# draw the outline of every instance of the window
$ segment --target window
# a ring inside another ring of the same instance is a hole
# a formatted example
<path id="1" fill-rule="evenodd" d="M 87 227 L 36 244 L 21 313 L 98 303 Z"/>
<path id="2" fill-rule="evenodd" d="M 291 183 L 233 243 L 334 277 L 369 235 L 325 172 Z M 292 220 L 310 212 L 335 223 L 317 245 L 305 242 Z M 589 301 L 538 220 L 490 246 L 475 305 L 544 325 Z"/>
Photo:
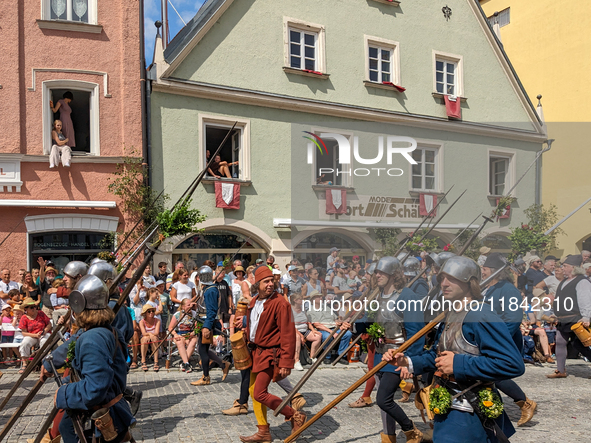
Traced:
<path id="1" fill-rule="evenodd" d="M 509 169 L 509 159 L 505 157 L 490 157 L 489 184 L 489 194 L 497 196 L 501 196 L 505 193 Z"/>
<path id="2" fill-rule="evenodd" d="M 438 153 L 438 149 L 417 148 L 412 153 L 412 157 L 418 163 L 415 165 L 411 165 L 411 179 L 412 181 L 411 186 L 412 190 L 430 191 L 438 192 L 437 159 Z"/>
<path id="3" fill-rule="evenodd" d="M 366 73 L 367 81 L 374 83 L 391 83 L 396 85 L 400 85 L 399 54 L 399 45 L 397 42 L 385 40 L 380 38 L 365 36 L 366 66 Z"/>
<path id="4" fill-rule="evenodd" d="M 499 27 L 503 27 L 509 24 L 510 22 L 510 8 L 506 8 L 506 9 L 498 13 L 497 17 L 493 16 L 487 18 L 491 26 L 494 26 L 496 20 L 499 25 Z"/>
<path id="5" fill-rule="evenodd" d="M 462 61 L 462 57 L 449 54 L 446 54 L 434 51 L 434 92 L 438 94 L 447 95 L 454 95 L 459 97 L 463 97 L 463 82 Z"/>
<path id="6" fill-rule="evenodd" d="M 238 122 L 230 135 L 223 144 L 219 154 L 220 160 L 229 163 L 235 163 L 228 167 L 230 177 L 224 176 L 222 178 L 244 180 L 250 180 L 249 149 L 249 122 L 245 120 L 238 120 Z M 200 141 L 201 145 L 201 169 L 205 167 L 210 158 L 215 152 L 224 139 L 236 120 L 234 119 L 227 119 L 213 116 L 199 115 L 199 127 L 202 128 Z M 207 178 L 210 173 L 206 173 Z"/>
<path id="7" fill-rule="evenodd" d="M 70 145 L 74 154 L 83 154 L 100 155 L 99 120 L 99 84 L 72 80 L 55 80 L 43 82 L 42 106 L 43 120 L 43 138 L 44 154 L 49 154 L 52 144 L 52 136 L 53 122 L 57 119 L 65 120 L 61 113 L 62 104 L 54 114 L 49 104 L 51 100 L 55 108 L 68 92 L 72 98 L 68 105 L 71 109 L 70 117 L 74 134 L 73 143 Z M 64 125 L 64 135 L 67 132 Z"/>
<path id="8" fill-rule="evenodd" d="M 43 20 L 59 20 L 76 22 L 80 23 L 95 24 L 97 23 L 96 12 L 96 0 L 43 0 Z"/>
<path id="9" fill-rule="evenodd" d="M 318 35 L 315 33 L 306 32 L 290 28 L 289 32 L 290 40 L 290 67 L 297 69 L 304 69 L 316 71 L 316 62 L 317 52 L 316 48 Z"/>
<path id="10" fill-rule="evenodd" d="M 352 186 L 351 173 L 351 164 L 341 164 L 339 156 L 340 152 L 338 141 L 333 138 L 322 135 L 329 133 L 336 133 L 334 130 L 314 129 L 311 132 L 315 133 L 316 138 L 322 145 L 322 150 L 318 149 L 312 142 L 308 142 L 308 150 L 314 152 L 313 161 L 313 185 L 331 185 L 348 187 Z M 338 134 L 349 139 L 349 141 L 353 146 L 352 134 L 346 134 L 341 131 Z"/>
<path id="11" fill-rule="evenodd" d="M 324 27 L 320 25 L 304 22 L 300 20 L 288 18 L 284 18 L 285 40 L 285 59 L 284 66 L 289 69 L 321 74 L 325 73 L 324 38 Z"/>
<path id="12" fill-rule="evenodd" d="M 456 63 L 443 60 L 436 60 L 436 90 L 438 93 L 450 95 L 456 95 L 456 71 L 457 65 Z"/>

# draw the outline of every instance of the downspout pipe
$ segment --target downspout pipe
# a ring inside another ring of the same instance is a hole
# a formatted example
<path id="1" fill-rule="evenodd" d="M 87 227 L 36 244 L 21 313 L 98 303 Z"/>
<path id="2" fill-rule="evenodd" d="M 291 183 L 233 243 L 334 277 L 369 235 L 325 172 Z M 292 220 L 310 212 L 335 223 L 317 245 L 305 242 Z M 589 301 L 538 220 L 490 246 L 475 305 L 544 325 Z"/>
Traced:
<path id="1" fill-rule="evenodd" d="M 140 82 L 141 104 L 142 141 L 142 166 L 144 174 L 144 181 L 149 175 L 149 158 L 147 132 L 147 127 L 148 123 L 147 118 L 146 87 L 146 73 L 145 50 L 144 19 L 144 0 L 139 0 L 139 18 L 140 62 Z"/>

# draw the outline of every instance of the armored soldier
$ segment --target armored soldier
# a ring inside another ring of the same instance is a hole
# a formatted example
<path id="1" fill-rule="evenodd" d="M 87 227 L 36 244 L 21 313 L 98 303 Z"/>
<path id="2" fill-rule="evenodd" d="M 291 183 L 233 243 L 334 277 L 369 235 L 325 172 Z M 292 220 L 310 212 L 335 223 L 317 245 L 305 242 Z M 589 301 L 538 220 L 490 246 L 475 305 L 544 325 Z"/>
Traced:
<path id="1" fill-rule="evenodd" d="M 421 263 L 418 258 L 413 256 L 409 256 L 403 263 L 404 270 L 404 274 L 408 282 L 417 276 L 420 271 Z M 427 281 L 421 277 L 416 280 L 410 287 L 409 289 L 413 291 L 415 294 L 421 298 L 423 298 L 427 295 L 429 291 L 429 287 Z"/>
<path id="2" fill-rule="evenodd" d="M 126 342 L 117 329 L 110 327 L 115 315 L 108 305 L 109 297 L 108 288 L 101 279 L 93 275 L 87 275 L 82 277 L 70 295 L 70 304 L 75 314 L 78 326 L 86 331 L 78 337 L 75 343 L 75 356 L 72 362 L 72 367 L 78 375 L 80 380 L 62 385 L 55 394 L 55 404 L 58 409 L 65 409 L 66 413 L 60 423 L 59 430 L 65 443 L 78 442 L 71 414 L 93 419 L 94 437 L 117 443 L 131 440 L 129 426 L 135 422 L 128 403 L 122 398 L 126 385 L 127 368 L 125 353 Z"/>
<path id="3" fill-rule="evenodd" d="M 414 356 L 402 354 L 390 349 L 383 358 L 397 365 L 407 367 L 408 371 L 419 373 L 435 371 L 435 386 L 443 388 L 438 395 L 447 395 L 450 406 L 435 410 L 433 441 L 441 443 L 506 442 L 515 431 L 505 412 L 495 406 L 501 401 L 494 391 L 494 382 L 515 378 L 523 374 L 525 369 L 521 355 L 514 342 L 505 323 L 490 309 L 480 309 L 481 294 L 479 284 L 481 277 L 480 269 L 476 262 L 466 257 L 452 257 L 444 263 L 438 275 L 444 298 L 453 308 L 438 328 L 435 345 L 429 350 Z M 483 412 L 481 404 L 485 407 L 492 410 Z"/>
<path id="4" fill-rule="evenodd" d="M 523 339 L 520 327 L 523 316 L 523 312 L 519 305 L 521 298 L 520 292 L 510 280 L 510 269 L 507 268 L 496 277 L 490 283 L 486 290 L 484 298 L 505 323 L 519 351 L 522 352 L 523 346 Z M 498 389 L 514 400 L 521 410 L 521 416 L 518 422 L 518 427 L 530 421 L 533 417 L 537 406 L 536 402 L 528 398 L 521 388 L 512 380 L 503 380 L 495 383 Z M 499 253 L 493 253 L 488 255 L 482 267 L 482 278 L 486 279 L 506 264 Z M 517 308 L 511 309 L 511 305 Z M 513 299 L 514 303 L 510 304 Z"/>
<path id="5" fill-rule="evenodd" d="M 412 336 L 424 326 L 423 315 L 420 306 L 420 298 L 413 292 L 405 287 L 406 281 L 400 261 L 393 257 L 383 257 L 377 264 L 375 272 L 378 286 L 381 292 L 378 299 L 379 306 L 375 315 L 375 321 L 385 330 L 384 337 L 376 340 L 374 364 L 379 363 L 382 359 L 382 355 L 389 350 L 394 350 L 398 348 L 405 342 L 406 338 Z M 382 411 L 383 431 L 381 435 L 383 443 L 396 442 L 396 422 L 400 425 L 405 434 L 407 442 L 419 443 L 423 439 L 423 435 L 394 400 L 394 394 L 400 385 L 403 378 L 409 378 L 410 374 L 405 369 L 401 372 L 398 368 L 388 365 L 376 375 L 378 388 L 376 402 Z M 366 332 L 372 324 L 371 319 L 374 314 L 370 311 L 365 322 L 357 322 L 354 327 L 357 333 Z M 424 344 L 424 339 L 420 339 L 409 348 L 409 355 L 416 355 L 422 351 Z"/>

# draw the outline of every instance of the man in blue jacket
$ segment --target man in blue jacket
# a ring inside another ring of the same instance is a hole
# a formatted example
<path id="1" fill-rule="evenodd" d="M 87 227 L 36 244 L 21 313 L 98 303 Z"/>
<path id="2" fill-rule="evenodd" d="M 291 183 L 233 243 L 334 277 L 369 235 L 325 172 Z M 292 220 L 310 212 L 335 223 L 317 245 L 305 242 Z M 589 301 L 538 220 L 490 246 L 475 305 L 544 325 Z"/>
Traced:
<path id="1" fill-rule="evenodd" d="M 131 440 L 129 428 L 135 421 L 128 403 L 123 398 L 123 393 L 126 387 L 127 367 L 125 353 L 126 341 L 111 324 L 114 319 L 114 312 L 108 307 L 109 296 L 107 287 L 101 279 L 93 275 L 87 275 L 80 280 L 76 288 L 70 295 L 70 305 L 76 316 L 76 321 L 79 327 L 86 330 L 75 342 L 75 356 L 71 363 L 73 370 L 79 375 L 79 381 L 73 382 L 68 381 L 57 390 L 55 397 L 55 407 L 67 410 L 58 428 L 65 443 L 73 443 L 78 441 L 71 415 L 81 413 L 89 417 L 97 413 L 102 417 L 93 416 L 94 436 L 98 438 L 109 436 L 111 442 L 117 443 Z M 109 421 L 106 414 L 110 415 L 111 425 L 101 425 Z"/>
<path id="2" fill-rule="evenodd" d="M 523 348 L 523 337 L 520 328 L 524 312 L 521 308 L 521 294 L 511 281 L 511 270 L 506 268 L 491 281 L 484 294 L 484 301 L 489 303 L 493 310 L 505 323 L 517 348 L 522 352 Z M 494 383 L 498 389 L 514 400 L 521 410 L 521 416 L 518 422 L 518 426 L 525 424 L 533 418 L 537 406 L 536 402 L 528 398 L 515 381 L 507 379 Z M 492 253 L 487 258 L 482 268 L 482 279 L 486 279 L 505 266 L 505 262 L 499 253 Z"/>
<path id="3" fill-rule="evenodd" d="M 492 390 L 497 381 L 515 378 L 522 375 L 525 370 L 522 357 L 505 324 L 491 309 L 480 305 L 482 298 L 480 290 L 481 271 L 477 263 L 466 257 L 453 257 L 446 261 L 439 273 L 438 278 L 447 307 L 452 306 L 444 322 L 440 324 L 433 348 L 418 355 L 407 355 L 391 350 L 384 354 L 384 359 L 400 367 L 407 367 L 409 372 L 421 373 L 435 370 L 435 384 L 447 390 L 451 398 L 451 406 L 448 412 L 435 413 L 433 440 L 438 443 L 506 442 L 515 431 L 504 411 L 495 419 L 487 418 L 480 411 L 478 398 L 481 390 Z"/>
<path id="4" fill-rule="evenodd" d="M 379 304 L 377 311 L 368 311 L 365 322 L 357 322 L 354 326 L 356 333 L 365 333 L 372 324 L 372 320 L 384 328 L 385 336 L 376 340 L 375 365 L 381 361 L 383 353 L 389 350 L 395 350 L 424 326 L 423 315 L 420 305 L 420 298 L 406 286 L 406 281 L 400 261 L 393 257 L 383 257 L 377 264 L 375 272 L 380 293 L 377 300 Z M 383 442 L 396 442 L 396 422 L 400 425 L 405 434 L 407 442 L 418 443 L 422 441 L 423 435 L 416 427 L 403 410 L 394 400 L 395 393 L 400 385 L 402 379 L 411 377 L 405 367 L 402 372 L 392 366 L 387 366 L 377 374 L 378 388 L 376 401 L 382 412 L 383 431 L 381 435 Z M 409 348 L 410 355 L 416 355 L 422 351 L 425 339 L 421 338 Z"/>

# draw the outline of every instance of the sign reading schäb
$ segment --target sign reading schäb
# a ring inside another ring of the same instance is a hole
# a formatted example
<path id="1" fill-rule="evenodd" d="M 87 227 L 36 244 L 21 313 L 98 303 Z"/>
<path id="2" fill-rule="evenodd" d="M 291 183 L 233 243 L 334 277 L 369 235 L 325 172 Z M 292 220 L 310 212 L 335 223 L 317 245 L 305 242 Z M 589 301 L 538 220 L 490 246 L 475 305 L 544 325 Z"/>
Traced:
<path id="1" fill-rule="evenodd" d="M 345 214 L 339 215 L 326 215 L 326 202 L 320 198 L 319 202 L 319 218 L 325 220 L 356 221 L 412 222 L 421 220 L 419 213 L 419 199 L 376 195 L 347 195 L 347 209 Z"/>

